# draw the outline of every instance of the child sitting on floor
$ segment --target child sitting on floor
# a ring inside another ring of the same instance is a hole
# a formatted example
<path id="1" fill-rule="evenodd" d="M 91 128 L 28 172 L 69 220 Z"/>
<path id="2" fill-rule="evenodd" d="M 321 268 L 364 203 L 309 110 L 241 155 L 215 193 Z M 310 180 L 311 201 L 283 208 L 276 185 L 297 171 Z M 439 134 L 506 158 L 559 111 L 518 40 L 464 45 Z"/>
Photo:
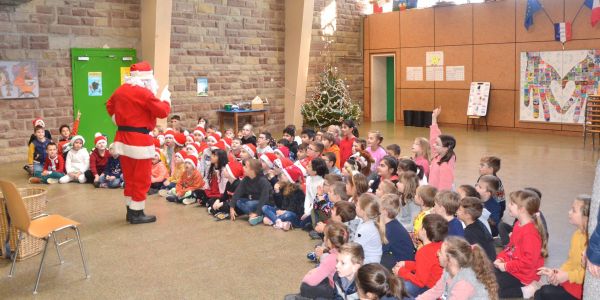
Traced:
<path id="1" fill-rule="evenodd" d="M 181 178 L 182 175 L 185 171 L 184 157 L 187 155 L 184 150 L 180 150 L 179 152 L 175 154 L 174 159 L 174 170 L 168 179 L 164 181 L 163 185 L 158 193 L 162 197 L 166 197 L 171 190 L 175 187 L 177 183 Z"/>
<path id="2" fill-rule="evenodd" d="M 110 156 L 106 150 L 107 146 L 107 138 L 99 132 L 95 134 L 95 146 L 90 155 L 90 162 L 89 169 L 85 173 L 86 179 L 88 183 L 93 183 L 95 187 L 98 187 L 100 183 L 99 181 L 100 177 L 103 173 L 107 163 Z"/>
<path id="3" fill-rule="evenodd" d="M 384 299 L 388 300 L 395 299 L 406 299 L 406 294 L 403 282 L 382 265 L 374 263 L 369 264 L 365 264 L 358 270 L 355 281 L 360 299 Z"/>
<path id="4" fill-rule="evenodd" d="M 152 161 L 151 181 L 151 185 L 147 195 L 152 195 L 157 193 L 163 187 L 164 183 L 169 177 L 168 171 L 164 163 L 160 158 L 160 148 L 155 148 L 155 155 Z"/>
<path id="5" fill-rule="evenodd" d="M 501 220 L 500 216 L 501 212 L 501 208 L 498 202 L 495 197 L 497 191 L 499 187 L 500 182 L 495 176 L 491 175 L 485 175 L 480 177 L 478 182 L 475 187 L 480 195 L 480 197 L 483 202 L 485 208 L 491 213 L 488 221 L 491 230 L 492 236 L 498 236 L 498 225 Z"/>
<path id="6" fill-rule="evenodd" d="M 29 183 L 43 183 L 52 184 L 57 183 L 60 178 L 64 176 L 64 161 L 61 155 L 58 154 L 58 149 L 56 143 L 50 142 L 46 147 L 47 155 L 43 167 L 43 171 L 34 173 L 34 177 L 29 178 Z"/>
<path id="7" fill-rule="evenodd" d="M 402 158 L 401 155 L 401 148 L 399 145 L 395 144 L 391 144 L 385 147 L 385 148 L 387 155 L 392 156 L 399 160 Z"/>
<path id="8" fill-rule="evenodd" d="M 434 212 L 442 217 L 448 221 L 448 236 L 464 236 L 464 230 L 461 222 L 457 219 L 455 215 L 457 210 L 459 206 L 459 202 L 460 198 L 459 194 L 451 191 L 444 190 L 436 194 L 435 201 Z"/>
<path id="9" fill-rule="evenodd" d="M 301 170 L 295 165 L 291 165 L 283 169 L 278 181 L 275 185 L 273 197 L 275 206 L 267 204 L 262 206 L 262 210 L 265 217 L 263 221 L 265 225 L 273 225 L 274 228 L 287 231 L 294 227 L 300 227 L 300 216 L 302 215 L 305 195 L 298 183 L 301 180 L 302 174 Z"/>
<path id="10" fill-rule="evenodd" d="M 188 205 L 196 202 L 196 198 L 194 198 L 194 191 L 204 187 L 204 181 L 201 175 L 197 169 L 196 170 L 198 161 L 196 157 L 192 156 L 184 156 L 184 165 L 185 169 L 179 181 L 178 180 L 175 188 L 171 190 L 166 198 L 167 201 L 172 202 L 181 203 L 185 205 Z"/>
<path id="11" fill-rule="evenodd" d="M 59 131 L 60 135 L 59 134 L 58 148 L 59 154 L 63 156 L 63 159 L 66 159 L 66 156 L 71 147 L 70 141 L 72 137 L 78 134 L 78 129 L 80 121 L 81 113 L 82 112 L 78 111 L 77 116 L 74 122 L 73 121 L 72 129 L 66 124 L 64 124 L 59 127 Z"/>
<path id="12" fill-rule="evenodd" d="M 230 161 L 224 169 L 223 176 L 227 181 L 225 192 L 221 196 L 221 197 L 213 202 L 212 206 L 208 207 L 208 212 L 214 216 L 217 221 L 220 221 L 229 218 L 230 207 L 230 203 L 231 199 L 237 188 L 243 176 L 243 167 L 241 163 L 237 161 Z"/>
<path id="13" fill-rule="evenodd" d="M 380 198 L 381 206 L 381 217 L 380 221 L 385 227 L 385 234 L 388 241 L 387 245 L 383 243 L 381 264 L 390 270 L 400 261 L 410 261 L 414 260 L 414 249 L 411 237 L 407 231 L 399 222 L 396 218 L 400 208 L 400 201 L 397 194 L 387 194 Z"/>
<path id="14" fill-rule="evenodd" d="M 424 217 L 429 214 L 433 212 L 433 208 L 435 205 L 435 197 L 437 193 L 437 189 L 435 187 L 428 185 L 418 186 L 415 197 L 415 204 L 419 206 L 421 209 L 419 213 L 415 218 L 413 226 L 413 230 L 407 229 L 412 233 L 417 233 L 422 227 L 422 222 Z"/>
<path id="15" fill-rule="evenodd" d="M 89 155 L 87 151 L 83 146 L 85 142 L 84 138 L 78 134 L 77 136 L 73 137 L 71 141 L 72 145 L 72 148 L 67 155 L 67 158 L 65 163 L 66 175 L 59 179 L 59 183 L 67 183 L 76 180 L 81 183 L 86 183 L 85 171 L 87 171 L 89 167 Z"/>
<path id="16" fill-rule="evenodd" d="M 358 299 L 358 294 L 354 280 L 357 272 L 364 262 L 364 252 L 361 245 L 356 243 L 351 242 L 341 246 L 337 257 L 336 272 L 333 277 L 334 285 L 334 299 Z"/>
<path id="17" fill-rule="evenodd" d="M 122 186 L 122 171 L 120 162 L 119 155 L 114 148 L 114 144 L 110 144 L 109 149 L 110 157 L 109 157 L 102 174 L 99 178 L 98 184 L 99 183 L 98 187 L 105 188 L 117 188 Z"/>
<path id="18" fill-rule="evenodd" d="M 44 136 L 44 128 L 41 126 L 36 126 L 34 130 L 34 139 L 29 143 L 28 156 L 28 165 L 25 166 L 30 175 L 34 176 L 33 175 L 37 173 L 41 173 L 43 170 L 43 166 L 46 160 L 47 155 L 46 150 L 47 145 L 52 141 Z"/>
<path id="19" fill-rule="evenodd" d="M 478 244 L 483 249 L 490 260 L 493 261 L 496 259 L 496 252 L 493 239 L 491 234 L 480 220 L 478 219 L 483 211 L 483 205 L 480 199 L 473 197 L 465 197 L 460 200 L 460 205 L 457 211 L 457 217 L 465 224 L 464 233 L 465 239 L 472 245 Z"/>
<path id="20" fill-rule="evenodd" d="M 356 214 L 362 221 L 359 225 L 352 241 L 362 244 L 365 255 L 365 263 L 378 263 L 381 261 L 382 251 L 382 245 L 388 243 L 385 233 L 385 224 L 379 223 L 380 213 L 380 209 L 377 197 L 369 193 L 365 193 L 358 198 L 358 203 L 356 206 Z"/>

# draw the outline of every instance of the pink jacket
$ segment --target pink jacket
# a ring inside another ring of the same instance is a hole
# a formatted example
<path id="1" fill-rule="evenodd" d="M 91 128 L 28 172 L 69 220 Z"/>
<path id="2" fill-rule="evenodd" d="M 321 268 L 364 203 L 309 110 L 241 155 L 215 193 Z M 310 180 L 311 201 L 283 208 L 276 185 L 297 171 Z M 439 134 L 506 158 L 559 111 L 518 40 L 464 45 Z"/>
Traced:
<path id="1" fill-rule="evenodd" d="M 457 282 L 454 287 L 446 296 L 448 300 L 459 299 L 468 299 L 475 294 L 475 290 L 473 286 L 467 280 L 462 280 Z M 447 282 L 441 278 L 433 287 L 417 297 L 416 300 L 436 300 L 441 298 L 444 293 Z"/>
<path id="2" fill-rule="evenodd" d="M 437 155 L 435 155 L 431 162 L 430 167 L 429 173 L 428 184 L 435 187 L 439 190 L 452 190 L 454 182 L 454 174 L 456 158 L 455 156 L 450 159 L 450 161 L 438 164 L 441 158 Z M 430 141 L 431 149 L 432 153 L 435 153 L 434 145 L 437 138 L 442 134 L 437 124 L 432 124 L 430 128 Z"/>
<path id="3" fill-rule="evenodd" d="M 332 249 L 329 253 L 317 268 L 310 270 L 304 277 L 302 281 L 307 284 L 311 286 L 316 286 L 320 283 L 327 277 L 331 286 L 333 287 L 333 277 L 336 271 L 336 261 L 338 253 L 337 249 Z"/>

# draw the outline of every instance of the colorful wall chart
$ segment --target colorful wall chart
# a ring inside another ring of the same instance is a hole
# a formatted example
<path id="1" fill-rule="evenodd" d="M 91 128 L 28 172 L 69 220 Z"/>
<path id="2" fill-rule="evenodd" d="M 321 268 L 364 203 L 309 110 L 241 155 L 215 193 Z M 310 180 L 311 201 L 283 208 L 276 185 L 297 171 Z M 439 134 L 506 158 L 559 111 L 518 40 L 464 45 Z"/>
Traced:
<path id="1" fill-rule="evenodd" d="M 576 51 L 529 52 L 521 52 L 521 65 L 520 72 L 521 76 L 520 95 L 520 121 L 526 121 L 551 123 L 582 124 L 584 120 L 584 110 L 588 95 L 597 94 L 600 77 L 600 50 L 578 50 Z"/>

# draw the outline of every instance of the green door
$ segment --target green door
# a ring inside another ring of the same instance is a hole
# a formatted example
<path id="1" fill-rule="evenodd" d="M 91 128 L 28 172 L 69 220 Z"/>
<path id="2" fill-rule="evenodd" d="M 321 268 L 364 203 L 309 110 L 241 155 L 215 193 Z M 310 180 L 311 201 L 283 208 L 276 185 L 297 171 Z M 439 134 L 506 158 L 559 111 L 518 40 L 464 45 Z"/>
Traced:
<path id="1" fill-rule="evenodd" d="M 394 73 L 395 73 L 394 62 L 394 57 L 386 57 L 386 97 L 387 101 L 386 110 L 386 120 L 389 122 L 394 122 L 395 118 L 394 119 L 395 111 L 394 107 L 395 99 L 395 89 L 394 82 L 395 78 Z"/>
<path id="2" fill-rule="evenodd" d="M 73 110 L 75 116 L 78 110 L 82 112 L 78 133 L 86 139 L 86 147 L 89 151 L 93 148 L 94 134 L 100 132 L 107 136 L 109 143 L 113 141 L 116 130 L 116 127 L 106 111 L 105 103 L 112 94 L 122 83 L 123 76 L 129 73 L 129 66 L 136 62 L 136 53 L 135 49 L 71 48 L 73 91 Z"/>

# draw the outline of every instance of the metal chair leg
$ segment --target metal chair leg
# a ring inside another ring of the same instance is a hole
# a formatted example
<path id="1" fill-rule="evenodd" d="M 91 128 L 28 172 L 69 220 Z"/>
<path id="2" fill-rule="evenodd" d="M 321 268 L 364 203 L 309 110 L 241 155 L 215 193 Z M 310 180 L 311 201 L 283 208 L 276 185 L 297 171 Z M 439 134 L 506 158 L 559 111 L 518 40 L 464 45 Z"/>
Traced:
<path id="1" fill-rule="evenodd" d="M 59 245 L 56 239 L 55 232 L 52 232 L 51 234 L 54 242 L 57 253 L 60 263 L 61 264 L 65 263 L 64 262 L 64 261 L 61 254 L 60 250 Z"/>
<path id="2" fill-rule="evenodd" d="M 78 243 L 82 259 L 84 270 L 87 279 L 88 278 L 90 277 L 88 270 L 84 251 L 80 237 L 80 235 L 79 231 L 77 227 L 73 227 L 75 231 L 77 238 Z"/>
<path id="3" fill-rule="evenodd" d="M 16 262 L 16 259 L 18 255 L 19 250 L 22 237 L 22 233 L 20 230 L 17 239 L 16 250 L 13 254 L 12 264 L 9 273 L 8 277 L 12 277 L 14 275 L 14 271 Z"/>
<path id="4" fill-rule="evenodd" d="M 41 273 L 43 269 L 43 265 L 45 260 L 47 249 L 49 241 L 49 237 L 46 237 L 45 240 L 46 241 L 43 252 L 40 264 L 36 281 L 34 289 L 33 294 L 37 294 L 37 291 L 39 283 L 41 277 Z"/>

